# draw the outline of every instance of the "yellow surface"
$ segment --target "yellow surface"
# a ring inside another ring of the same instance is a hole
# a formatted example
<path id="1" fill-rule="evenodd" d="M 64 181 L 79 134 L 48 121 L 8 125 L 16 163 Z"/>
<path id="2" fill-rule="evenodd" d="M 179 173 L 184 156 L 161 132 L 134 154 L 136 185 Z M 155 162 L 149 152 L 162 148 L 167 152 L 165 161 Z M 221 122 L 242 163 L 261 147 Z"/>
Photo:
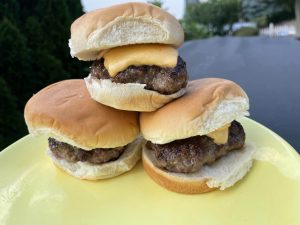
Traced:
<path id="1" fill-rule="evenodd" d="M 108 70 L 110 76 L 115 76 L 119 72 L 124 70 L 128 67 L 132 65 L 138 66 L 141 65 L 154 65 L 162 67 L 175 67 L 177 63 L 178 51 L 174 48 L 168 45 L 158 44 L 140 44 L 138 45 L 132 45 L 117 47 L 109 50 L 103 55 L 105 68 Z"/>
<path id="2" fill-rule="evenodd" d="M 245 128 L 247 136 L 247 141 L 255 142 L 258 148 L 272 150 L 274 154 L 284 156 L 284 162 L 292 164 L 283 171 L 289 176 L 283 175 L 274 165 L 264 162 L 256 161 L 248 176 L 233 187 L 224 191 L 215 191 L 210 193 L 197 195 L 186 195 L 169 192 L 156 184 L 146 175 L 140 164 L 131 171 L 116 178 L 100 181 L 82 181 L 69 176 L 55 167 L 45 154 L 46 138 L 35 138 L 27 136 L 4 150 L 0 155 L 0 225 L 41 225 L 59 225 L 126 224 L 151 224 L 158 225 L 162 224 L 217 225 L 235 224 L 244 225 L 266 224 L 271 225 L 300 225 L 300 188 L 299 173 L 291 170 L 300 171 L 298 154 L 281 138 L 266 128 L 249 119 L 242 119 L 242 123 Z"/>

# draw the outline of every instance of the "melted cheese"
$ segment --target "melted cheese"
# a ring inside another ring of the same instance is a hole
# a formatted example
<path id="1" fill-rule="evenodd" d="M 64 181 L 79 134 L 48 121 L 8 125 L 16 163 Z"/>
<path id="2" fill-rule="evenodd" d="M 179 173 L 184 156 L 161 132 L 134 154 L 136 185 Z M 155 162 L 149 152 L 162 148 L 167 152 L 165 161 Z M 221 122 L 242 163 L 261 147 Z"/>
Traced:
<path id="1" fill-rule="evenodd" d="M 140 44 L 138 45 L 131 45 L 118 47 L 111 49 L 105 53 L 103 57 L 104 59 L 104 64 L 109 73 L 110 76 L 114 76 L 121 71 L 125 70 L 127 68 L 132 65 L 136 66 L 145 65 L 154 65 L 162 67 L 175 67 L 177 63 L 178 51 L 174 48 L 168 45 L 158 44 Z"/>
<path id="2" fill-rule="evenodd" d="M 227 124 L 222 127 L 210 133 L 206 134 L 208 136 L 212 138 L 216 144 L 223 144 L 227 143 L 228 137 L 228 133 L 230 125 L 231 124 Z"/>

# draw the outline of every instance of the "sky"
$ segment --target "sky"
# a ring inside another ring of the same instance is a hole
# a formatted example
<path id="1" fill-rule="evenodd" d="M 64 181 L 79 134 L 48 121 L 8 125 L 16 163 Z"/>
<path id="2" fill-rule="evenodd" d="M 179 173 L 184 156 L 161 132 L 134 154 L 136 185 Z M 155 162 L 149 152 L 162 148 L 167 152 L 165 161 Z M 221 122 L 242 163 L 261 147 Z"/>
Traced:
<path id="1" fill-rule="evenodd" d="M 82 3 L 84 7 L 84 11 L 86 12 L 99 8 L 110 6 L 116 4 L 128 2 L 128 0 L 81 0 Z M 170 13 L 174 15 L 177 19 L 181 19 L 183 17 L 184 11 L 184 0 L 163 0 L 163 8 L 167 10 Z M 133 0 L 136 2 L 147 2 L 147 0 Z"/>

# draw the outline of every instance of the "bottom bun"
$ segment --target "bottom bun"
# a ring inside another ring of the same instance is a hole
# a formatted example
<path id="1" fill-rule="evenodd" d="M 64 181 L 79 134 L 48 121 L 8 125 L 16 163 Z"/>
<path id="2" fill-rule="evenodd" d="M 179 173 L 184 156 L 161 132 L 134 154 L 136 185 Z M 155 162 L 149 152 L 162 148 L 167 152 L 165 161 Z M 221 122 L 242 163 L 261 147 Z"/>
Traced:
<path id="1" fill-rule="evenodd" d="M 236 182 L 244 177 L 250 169 L 252 165 L 255 149 L 254 145 L 246 144 L 242 150 L 232 151 L 212 164 L 204 166 L 198 171 L 193 173 L 176 173 L 167 171 L 156 167 L 157 163 L 154 152 L 148 149 L 144 145 L 143 154 L 143 165 L 146 172 L 155 182 L 169 190 L 180 193 L 193 194 L 209 192 L 215 189 L 223 190 L 234 185 Z"/>
<path id="2" fill-rule="evenodd" d="M 133 83 L 115 83 L 108 79 L 100 79 L 92 78 L 90 74 L 88 77 L 84 79 L 88 90 L 91 96 L 94 100 L 103 104 L 117 109 L 133 111 L 154 111 L 159 108 L 171 101 L 181 96 L 185 93 L 185 88 L 178 91 L 178 92 L 168 95 L 161 94 L 157 92 L 152 90 L 148 90 L 144 89 L 145 84 Z"/>
<path id="3" fill-rule="evenodd" d="M 128 145 L 123 153 L 117 160 L 105 163 L 100 165 L 96 165 L 88 162 L 83 162 L 79 161 L 74 163 L 66 161 L 66 160 L 55 157 L 53 153 L 48 149 L 47 153 L 53 161 L 55 165 L 70 175 L 80 179 L 94 180 L 103 179 L 114 177 L 126 172 L 132 169 L 135 165 L 141 158 L 141 150 L 143 142 L 143 138 L 138 138 L 133 142 Z"/>

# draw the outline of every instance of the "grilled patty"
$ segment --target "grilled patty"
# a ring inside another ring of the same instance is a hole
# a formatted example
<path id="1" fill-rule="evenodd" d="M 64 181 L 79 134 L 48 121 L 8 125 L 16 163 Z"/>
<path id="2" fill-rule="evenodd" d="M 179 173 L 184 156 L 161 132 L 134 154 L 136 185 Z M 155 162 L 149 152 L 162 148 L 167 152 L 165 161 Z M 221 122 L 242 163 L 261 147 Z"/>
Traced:
<path id="1" fill-rule="evenodd" d="M 164 68 L 152 65 L 136 66 L 130 66 L 125 70 L 120 72 L 114 77 L 109 76 L 108 72 L 104 65 L 104 59 L 97 60 L 92 64 L 91 69 L 91 77 L 99 79 L 109 79 L 113 82 L 118 83 L 135 83 L 146 84 L 145 89 L 149 90 L 153 90 L 158 92 L 162 94 L 172 94 L 176 92 L 185 87 L 186 87 L 188 78 L 186 68 L 186 64 L 181 57 L 178 57 L 177 64 L 174 68 Z"/>
<path id="2" fill-rule="evenodd" d="M 76 162 L 80 161 L 85 162 L 89 162 L 95 164 L 100 164 L 118 159 L 120 155 L 124 152 L 126 146 L 122 147 L 112 148 L 98 148 L 88 151 L 76 147 L 63 142 L 60 142 L 53 138 L 49 138 L 48 141 L 49 147 L 53 154 L 58 158 L 62 158 L 69 162 Z"/>
<path id="3" fill-rule="evenodd" d="M 185 139 L 180 140 L 176 140 L 172 142 L 165 144 L 154 144 L 150 142 L 147 142 L 148 149 L 153 150 L 158 163 L 158 167 L 174 172 L 188 173 L 198 171 L 203 165 L 212 163 L 229 152 L 233 150 L 241 149 L 243 147 L 245 140 L 245 135 L 242 125 L 234 120 L 229 128 L 229 134 L 227 143 L 219 145 L 214 143 L 213 139 L 207 136 L 196 136 Z"/>

